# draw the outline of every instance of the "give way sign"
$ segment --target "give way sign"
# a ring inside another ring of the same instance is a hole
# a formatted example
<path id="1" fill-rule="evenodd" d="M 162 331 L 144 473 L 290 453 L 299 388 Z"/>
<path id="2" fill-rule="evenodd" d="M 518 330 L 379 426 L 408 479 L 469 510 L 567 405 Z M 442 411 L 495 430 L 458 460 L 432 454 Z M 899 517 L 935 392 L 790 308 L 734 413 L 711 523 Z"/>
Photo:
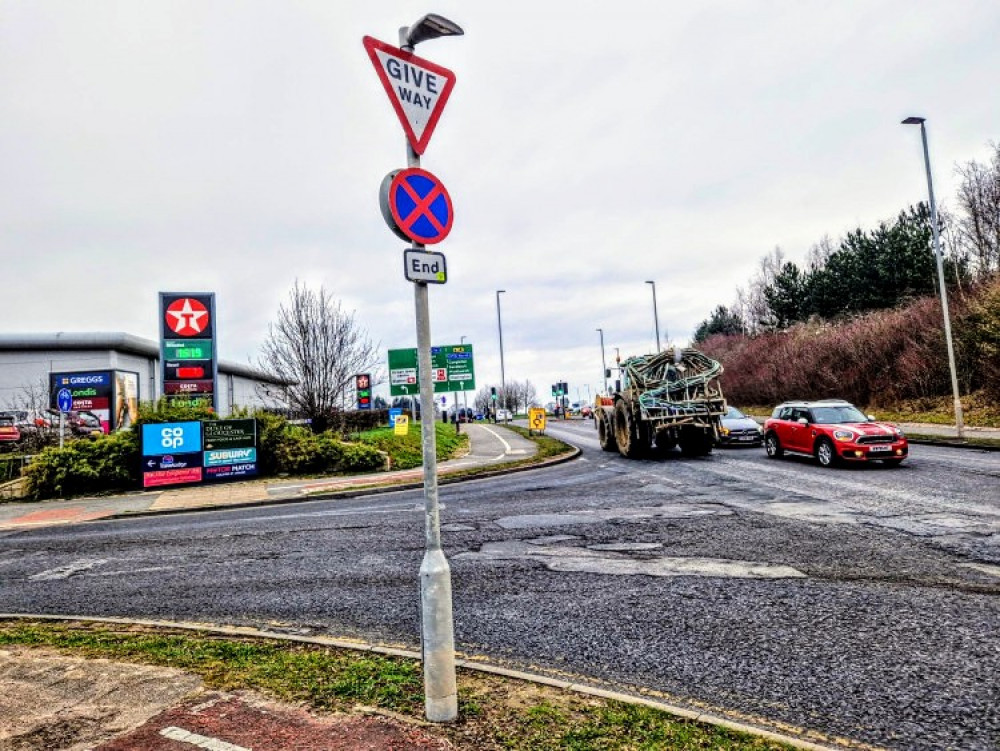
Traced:
<path id="1" fill-rule="evenodd" d="M 403 127 L 410 145 L 417 154 L 423 154 L 455 83 L 455 74 L 449 70 L 371 37 L 365 35 L 363 43 Z"/>

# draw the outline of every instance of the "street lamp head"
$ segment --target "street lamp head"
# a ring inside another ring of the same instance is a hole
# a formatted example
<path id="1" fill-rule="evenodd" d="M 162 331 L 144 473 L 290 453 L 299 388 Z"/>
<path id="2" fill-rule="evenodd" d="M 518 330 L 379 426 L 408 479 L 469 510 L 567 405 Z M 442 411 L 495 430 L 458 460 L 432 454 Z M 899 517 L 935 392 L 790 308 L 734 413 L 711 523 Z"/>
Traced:
<path id="1" fill-rule="evenodd" d="M 412 47 L 421 42 L 444 36 L 464 35 L 463 29 L 453 22 L 446 18 L 437 14 L 427 14 L 421 18 L 408 29 L 403 47 Z"/>
<path id="2" fill-rule="evenodd" d="M 921 117 L 914 116 L 910 116 L 903 120 L 900 124 L 905 124 L 916 125 L 925 123 L 925 118 Z"/>
<path id="3" fill-rule="evenodd" d="M 655 281 L 650 280 L 646 280 L 645 283 L 653 285 L 655 285 Z"/>

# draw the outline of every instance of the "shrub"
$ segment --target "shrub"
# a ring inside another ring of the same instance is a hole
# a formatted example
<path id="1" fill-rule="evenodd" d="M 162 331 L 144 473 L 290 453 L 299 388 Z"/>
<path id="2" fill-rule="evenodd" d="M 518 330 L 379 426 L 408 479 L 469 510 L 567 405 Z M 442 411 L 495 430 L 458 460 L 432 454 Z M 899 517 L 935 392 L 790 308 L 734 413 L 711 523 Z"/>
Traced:
<path id="1" fill-rule="evenodd" d="M 36 499 L 58 496 L 74 495 L 132 488 L 136 486 L 138 479 L 138 448 L 134 432 L 125 431 L 88 440 L 78 440 L 66 444 L 64 448 L 50 447 L 41 452 L 24 471 L 29 497 Z"/>

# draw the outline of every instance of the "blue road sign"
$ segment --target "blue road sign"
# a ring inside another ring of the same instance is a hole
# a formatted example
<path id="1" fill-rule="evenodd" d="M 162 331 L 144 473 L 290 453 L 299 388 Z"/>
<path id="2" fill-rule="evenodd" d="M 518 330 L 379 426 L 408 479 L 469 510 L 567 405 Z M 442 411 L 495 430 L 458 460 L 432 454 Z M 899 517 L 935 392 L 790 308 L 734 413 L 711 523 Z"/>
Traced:
<path id="1" fill-rule="evenodd" d="M 71 411 L 73 402 L 71 390 L 63 387 L 57 393 L 57 405 L 60 412 L 65 413 Z"/>
<path id="2" fill-rule="evenodd" d="M 390 227 L 396 234 L 423 245 L 429 245 L 441 242 L 450 233 L 454 216 L 450 197 L 442 182 L 432 174 L 419 168 L 408 168 L 391 174 L 384 198 L 385 205 L 383 212 Z"/>

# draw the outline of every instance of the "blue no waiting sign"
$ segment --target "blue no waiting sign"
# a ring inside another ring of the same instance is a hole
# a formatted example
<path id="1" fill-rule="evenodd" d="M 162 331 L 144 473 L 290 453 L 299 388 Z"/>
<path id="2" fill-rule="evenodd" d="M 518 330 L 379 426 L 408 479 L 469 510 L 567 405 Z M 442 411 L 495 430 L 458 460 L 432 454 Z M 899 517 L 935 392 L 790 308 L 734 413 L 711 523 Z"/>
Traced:
<path id="1" fill-rule="evenodd" d="M 450 197 L 442 182 L 431 173 L 419 168 L 407 168 L 389 174 L 383 181 L 380 193 L 380 204 L 387 223 L 396 235 L 422 245 L 436 244 L 445 239 L 451 230 L 454 216 Z"/>

